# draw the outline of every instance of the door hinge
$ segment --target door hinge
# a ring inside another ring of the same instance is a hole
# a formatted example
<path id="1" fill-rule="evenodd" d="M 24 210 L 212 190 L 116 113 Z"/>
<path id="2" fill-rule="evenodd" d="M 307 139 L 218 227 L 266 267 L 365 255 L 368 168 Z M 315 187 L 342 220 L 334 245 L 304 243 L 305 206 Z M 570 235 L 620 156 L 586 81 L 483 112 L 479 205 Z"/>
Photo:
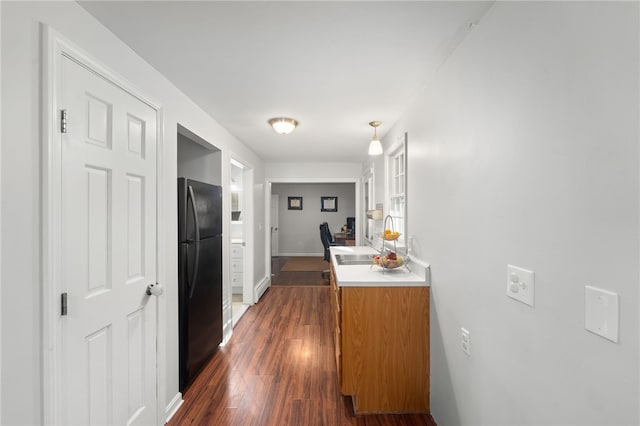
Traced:
<path id="1" fill-rule="evenodd" d="M 67 110 L 65 109 L 61 109 L 61 118 L 60 129 L 61 133 L 67 133 Z"/>
<path id="2" fill-rule="evenodd" d="M 67 314 L 67 293 L 65 292 L 61 294 L 61 316 L 66 316 Z"/>

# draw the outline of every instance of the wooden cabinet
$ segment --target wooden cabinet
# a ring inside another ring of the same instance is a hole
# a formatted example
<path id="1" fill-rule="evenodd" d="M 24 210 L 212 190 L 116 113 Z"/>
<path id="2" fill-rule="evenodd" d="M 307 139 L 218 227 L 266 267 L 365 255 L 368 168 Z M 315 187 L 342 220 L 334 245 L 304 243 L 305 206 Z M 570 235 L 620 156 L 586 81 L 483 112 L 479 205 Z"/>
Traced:
<path id="1" fill-rule="evenodd" d="M 341 289 L 337 285 L 333 268 L 333 264 L 330 264 L 330 270 L 331 300 L 333 317 L 334 333 L 335 356 L 339 383 L 339 386 L 342 387 L 342 381 L 341 383 L 342 376 L 341 333 Z"/>
<path id="2" fill-rule="evenodd" d="M 331 277 L 332 301 L 334 324 L 335 353 L 339 383 L 343 394 L 352 396 L 355 413 L 410 412 L 429 412 L 429 286 L 403 287 L 397 285 L 382 287 L 340 287 L 336 281 L 332 263 Z"/>

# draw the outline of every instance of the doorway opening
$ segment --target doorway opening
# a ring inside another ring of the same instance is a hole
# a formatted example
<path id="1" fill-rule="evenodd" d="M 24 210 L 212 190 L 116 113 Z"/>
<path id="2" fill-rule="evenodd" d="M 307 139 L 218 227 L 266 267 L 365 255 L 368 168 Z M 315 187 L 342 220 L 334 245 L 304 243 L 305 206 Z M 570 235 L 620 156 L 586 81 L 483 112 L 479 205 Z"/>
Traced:
<path id="1" fill-rule="evenodd" d="M 284 266 L 290 259 L 307 257 L 324 258 L 324 247 L 320 237 L 320 224 L 327 222 L 332 234 L 343 239 L 345 245 L 356 245 L 363 238 L 356 225 L 362 221 L 361 208 L 361 195 L 362 187 L 360 178 L 267 178 L 266 195 L 269 228 L 266 229 L 267 264 L 271 270 L 271 285 L 279 285 L 282 280 L 277 276 L 288 268 Z M 308 272 L 315 272 L 312 267 Z M 325 270 L 329 267 L 327 262 Z M 322 272 L 317 272 L 319 277 Z"/>
<path id="2" fill-rule="evenodd" d="M 251 278 L 249 277 L 247 253 L 248 220 L 252 211 L 249 197 L 251 185 L 251 170 L 240 162 L 232 158 L 230 162 L 229 184 L 231 196 L 231 223 L 230 227 L 231 257 L 231 300 L 232 322 L 234 327 L 253 302 L 253 296 L 250 286 Z"/>

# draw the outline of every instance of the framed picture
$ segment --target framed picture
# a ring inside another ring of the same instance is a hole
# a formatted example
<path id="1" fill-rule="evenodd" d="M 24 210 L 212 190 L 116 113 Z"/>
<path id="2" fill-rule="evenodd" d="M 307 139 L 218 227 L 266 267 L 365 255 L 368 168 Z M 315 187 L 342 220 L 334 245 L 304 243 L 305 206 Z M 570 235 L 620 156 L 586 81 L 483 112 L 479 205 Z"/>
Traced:
<path id="1" fill-rule="evenodd" d="M 337 212 L 338 210 L 338 201 L 337 197 L 333 196 L 329 197 L 330 196 L 322 196 L 321 199 L 321 211 L 324 212 Z"/>
<path id="2" fill-rule="evenodd" d="M 288 210 L 303 210 L 303 197 L 297 196 L 291 196 L 293 197 L 288 197 Z"/>

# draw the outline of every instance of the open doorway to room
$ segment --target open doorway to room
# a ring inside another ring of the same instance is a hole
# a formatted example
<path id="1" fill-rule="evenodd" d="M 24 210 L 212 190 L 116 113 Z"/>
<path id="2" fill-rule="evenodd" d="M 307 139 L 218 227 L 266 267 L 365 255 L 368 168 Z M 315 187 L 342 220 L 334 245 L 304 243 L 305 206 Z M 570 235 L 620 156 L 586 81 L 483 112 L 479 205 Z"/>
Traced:
<path id="1" fill-rule="evenodd" d="M 355 182 L 272 182 L 270 198 L 271 249 L 271 285 L 327 285 L 326 272 L 329 268 L 329 264 L 324 258 L 324 246 L 320 237 L 320 225 L 326 222 L 335 243 L 342 245 L 355 245 L 357 234 L 355 225 L 358 200 L 356 193 L 359 187 Z"/>
<path id="2" fill-rule="evenodd" d="M 231 305 L 233 324 L 234 326 L 254 301 L 252 285 L 252 259 L 249 259 L 251 253 L 247 245 L 250 235 L 252 214 L 253 210 L 251 194 L 252 182 L 252 170 L 241 162 L 231 158 L 230 162 L 229 185 L 231 197 L 230 251 L 231 273 Z"/>

